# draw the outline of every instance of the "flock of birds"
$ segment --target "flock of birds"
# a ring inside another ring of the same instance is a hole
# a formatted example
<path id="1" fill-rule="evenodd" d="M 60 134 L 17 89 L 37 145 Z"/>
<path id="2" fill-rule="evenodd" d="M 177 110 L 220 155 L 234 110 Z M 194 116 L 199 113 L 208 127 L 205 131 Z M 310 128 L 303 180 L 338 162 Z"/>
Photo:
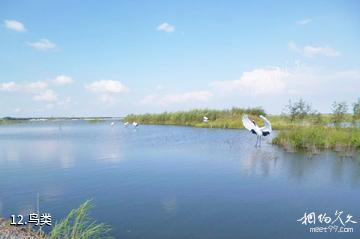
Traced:
<path id="1" fill-rule="evenodd" d="M 138 127 L 136 126 L 140 125 L 136 122 L 132 122 L 132 126 L 134 127 Z M 115 126 L 115 122 L 111 122 L 110 125 L 110 126 L 114 127 L 112 126 Z M 124 125 L 125 126 L 129 126 L 129 122 L 125 122 Z"/>
<path id="2" fill-rule="evenodd" d="M 272 129 L 270 121 L 265 117 L 261 115 L 259 116 L 263 121 L 265 126 L 261 127 L 260 127 L 256 124 L 255 120 L 251 120 L 246 114 L 242 116 L 242 121 L 243 125 L 248 131 L 257 136 L 255 147 L 261 147 L 261 143 L 262 137 L 265 137 L 269 135 L 272 131 Z M 209 122 L 209 118 L 205 116 L 203 116 L 203 120 L 204 124 Z M 135 121 L 131 123 L 133 127 L 137 127 L 139 124 Z M 129 122 L 125 122 L 123 126 L 129 126 L 130 124 Z M 111 122 L 111 124 L 112 128 L 115 124 L 115 122 Z"/>

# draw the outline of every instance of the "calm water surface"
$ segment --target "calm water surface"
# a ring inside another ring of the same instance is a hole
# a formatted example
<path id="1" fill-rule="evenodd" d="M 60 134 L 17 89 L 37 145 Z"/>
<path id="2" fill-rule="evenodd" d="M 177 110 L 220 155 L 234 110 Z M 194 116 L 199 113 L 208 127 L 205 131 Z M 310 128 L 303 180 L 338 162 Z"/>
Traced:
<path id="1" fill-rule="evenodd" d="M 265 140 L 261 149 L 254 149 L 255 137 L 242 130 L 204 129 L 170 126 L 140 126 L 136 130 L 131 127 L 126 128 L 119 124 L 113 127 L 106 123 L 91 124 L 84 122 L 71 122 L 65 123 L 38 123 L 0 126 L 0 215 L 7 218 L 12 214 L 25 214 L 36 210 L 36 194 L 40 193 L 42 211 L 51 213 L 55 222 L 89 198 L 93 200 L 95 207 L 91 214 L 98 220 L 110 224 L 113 228 L 112 234 L 117 238 L 200 238 L 335 238 L 360 238 L 360 161 L 357 157 L 343 159 L 332 153 L 325 153 L 309 159 L 306 154 L 291 154 L 269 144 L 270 138 Z M 358 224 L 347 224 L 355 229 L 353 233 L 309 233 L 309 227 L 296 221 L 307 212 L 326 213 L 332 217 L 337 209 L 353 215 Z"/>

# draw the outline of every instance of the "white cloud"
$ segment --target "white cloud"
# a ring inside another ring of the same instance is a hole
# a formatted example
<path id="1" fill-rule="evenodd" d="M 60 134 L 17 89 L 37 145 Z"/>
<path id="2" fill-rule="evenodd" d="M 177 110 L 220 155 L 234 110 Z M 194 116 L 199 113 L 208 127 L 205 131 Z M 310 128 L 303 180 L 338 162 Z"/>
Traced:
<path id="1" fill-rule="evenodd" d="M 44 51 L 56 48 L 56 44 L 52 42 L 47 39 L 41 39 L 37 42 L 28 43 L 28 45 L 35 49 L 39 50 Z"/>
<path id="2" fill-rule="evenodd" d="M 56 85 L 65 85 L 70 84 L 74 81 L 73 80 L 70 76 L 62 75 L 60 75 L 56 77 L 52 80 Z"/>
<path id="3" fill-rule="evenodd" d="M 40 81 L 35 82 L 25 83 L 21 84 L 13 82 L 1 83 L 0 86 L 0 90 L 5 91 L 17 91 L 31 93 L 36 93 L 44 90 L 48 88 L 48 87 L 47 83 Z"/>
<path id="4" fill-rule="evenodd" d="M 335 57 L 340 55 L 340 52 L 334 49 L 327 46 L 323 47 L 319 46 L 309 46 L 309 45 L 302 47 L 298 46 L 297 44 L 293 42 L 289 42 L 288 44 L 288 48 L 293 51 L 296 52 L 300 53 L 307 57 L 321 56 L 331 57 Z"/>
<path id="5" fill-rule="evenodd" d="M 52 90 L 50 89 L 48 89 L 34 96 L 33 99 L 36 101 L 41 101 L 52 102 L 57 101 L 58 97 L 56 93 Z"/>
<path id="6" fill-rule="evenodd" d="M 42 91 L 47 89 L 48 88 L 48 84 L 44 82 L 40 81 L 36 81 L 38 82 L 34 82 L 22 85 L 21 87 L 20 85 L 21 90 L 22 90 L 32 93 Z"/>
<path id="7" fill-rule="evenodd" d="M 308 19 L 305 19 L 297 21 L 296 22 L 297 25 L 304 25 L 308 24 L 312 22 L 312 19 L 310 18 L 306 18 Z"/>
<path id="8" fill-rule="evenodd" d="M 265 94 L 263 95 L 272 94 L 276 94 L 281 93 L 285 90 L 286 86 L 286 79 L 290 77 L 290 73 L 281 69 L 278 67 L 274 67 L 270 68 L 262 68 L 243 73 L 239 80 L 227 81 L 217 81 L 210 83 L 213 91 L 221 93 L 225 93 L 237 91 L 253 94 Z"/>
<path id="9" fill-rule="evenodd" d="M 25 32 L 26 30 L 26 29 L 23 23 L 20 22 L 15 20 L 4 20 L 5 26 L 6 28 L 19 32 Z"/>
<path id="10" fill-rule="evenodd" d="M 126 92 L 129 90 L 128 87 L 127 87 L 119 81 L 111 80 L 100 80 L 94 82 L 89 85 L 85 86 L 87 90 L 94 92 L 101 93 L 121 93 Z"/>
<path id="11" fill-rule="evenodd" d="M 161 24 L 157 27 L 158 32 L 159 31 L 162 31 L 170 33 L 170 32 L 174 32 L 175 30 L 175 26 L 172 25 L 166 22 L 165 22 Z"/>
<path id="12" fill-rule="evenodd" d="M 5 83 L 0 83 L 0 90 L 3 91 L 16 91 L 18 88 L 17 84 L 14 82 L 9 82 Z"/>
<path id="13" fill-rule="evenodd" d="M 8 91 L 15 92 L 24 93 L 32 95 L 32 99 L 36 101 L 42 101 L 53 102 L 58 100 L 58 97 L 56 93 L 52 90 L 48 88 L 48 84 L 46 82 L 40 81 L 35 81 L 37 82 L 21 83 L 9 82 L 0 84 L 0 91 Z"/>
<path id="14" fill-rule="evenodd" d="M 156 104 L 160 105 L 177 104 L 185 103 L 190 102 L 207 102 L 212 98 L 213 94 L 212 92 L 208 91 L 192 91 L 190 92 L 181 93 L 175 94 L 164 94 L 166 95 L 155 94 L 149 95 L 143 98 L 140 102 L 140 103 L 145 104 Z"/>

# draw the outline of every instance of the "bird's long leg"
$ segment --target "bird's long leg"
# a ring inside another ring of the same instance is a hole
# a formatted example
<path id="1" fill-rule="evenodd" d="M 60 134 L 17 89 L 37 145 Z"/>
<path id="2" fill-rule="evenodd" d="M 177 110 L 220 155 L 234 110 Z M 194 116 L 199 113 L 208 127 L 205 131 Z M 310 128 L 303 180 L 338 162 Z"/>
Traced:
<path id="1" fill-rule="evenodd" d="M 262 136 L 259 136 L 259 147 L 261 147 Z"/>
<path id="2" fill-rule="evenodd" d="M 257 149 L 259 138 L 259 136 L 257 134 L 257 138 L 255 146 Z"/>

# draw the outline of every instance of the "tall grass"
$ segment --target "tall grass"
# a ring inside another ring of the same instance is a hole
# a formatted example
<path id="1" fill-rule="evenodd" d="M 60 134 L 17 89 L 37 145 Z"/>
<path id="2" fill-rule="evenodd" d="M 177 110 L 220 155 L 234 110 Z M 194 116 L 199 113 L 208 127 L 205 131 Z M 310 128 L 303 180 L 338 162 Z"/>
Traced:
<path id="1" fill-rule="evenodd" d="M 146 114 L 136 115 L 132 114 L 125 117 L 124 121 L 132 122 L 135 121 L 144 124 L 176 125 L 181 125 L 198 127 L 219 128 L 244 128 L 241 119 L 243 114 L 247 114 L 256 121 L 259 126 L 263 124 L 262 120 L 257 116 L 262 115 L 266 115 L 265 111 L 261 108 L 250 108 L 246 109 L 238 108 L 233 108 L 226 110 L 196 109 L 195 110 L 175 112 L 167 112 L 155 114 Z M 267 118 L 271 121 L 273 129 L 290 129 L 299 126 L 304 126 L 321 125 L 325 126 L 332 123 L 332 116 L 328 114 L 310 114 L 301 119 L 291 119 L 289 115 L 267 115 Z M 346 115 L 346 119 L 349 123 L 353 120 L 351 115 Z M 203 122 L 203 117 L 205 116 L 209 118 L 209 122 Z"/>
<path id="2" fill-rule="evenodd" d="M 144 124 L 151 124 L 174 125 L 182 125 L 200 127 L 230 128 L 242 128 L 241 117 L 244 113 L 251 115 L 266 115 L 265 111 L 261 107 L 244 109 L 242 108 L 237 108 L 233 107 L 235 108 L 224 110 L 202 109 L 196 109 L 187 111 L 171 112 L 167 112 L 155 114 L 149 114 L 136 115 L 132 114 L 125 117 L 124 121 L 132 122 L 135 121 Z M 209 118 L 209 122 L 204 124 L 203 120 L 204 115 Z"/>
<path id="3" fill-rule="evenodd" d="M 92 207 L 91 201 L 87 201 L 81 205 L 78 209 L 74 209 L 68 214 L 66 218 L 65 218 L 54 226 L 50 233 L 49 238 L 52 239 L 94 239 L 101 238 L 101 239 L 108 238 L 112 238 L 107 235 L 111 228 L 107 225 L 102 223 L 98 223 L 92 219 L 91 219 L 89 215 L 89 211 Z"/>
<path id="4" fill-rule="evenodd" d="M 343 151 L 348 152 L 360 149 L 360 128 L 337 128 L 322 126 L 311 126 L 309 127 L 295 127 L 291 129 L 281 131 L 272 141 L 275 144 L 280 145 L 289 150 L 303 150 L 310 151 L 326 149 L 331 149 L 337 151 Z"/>

